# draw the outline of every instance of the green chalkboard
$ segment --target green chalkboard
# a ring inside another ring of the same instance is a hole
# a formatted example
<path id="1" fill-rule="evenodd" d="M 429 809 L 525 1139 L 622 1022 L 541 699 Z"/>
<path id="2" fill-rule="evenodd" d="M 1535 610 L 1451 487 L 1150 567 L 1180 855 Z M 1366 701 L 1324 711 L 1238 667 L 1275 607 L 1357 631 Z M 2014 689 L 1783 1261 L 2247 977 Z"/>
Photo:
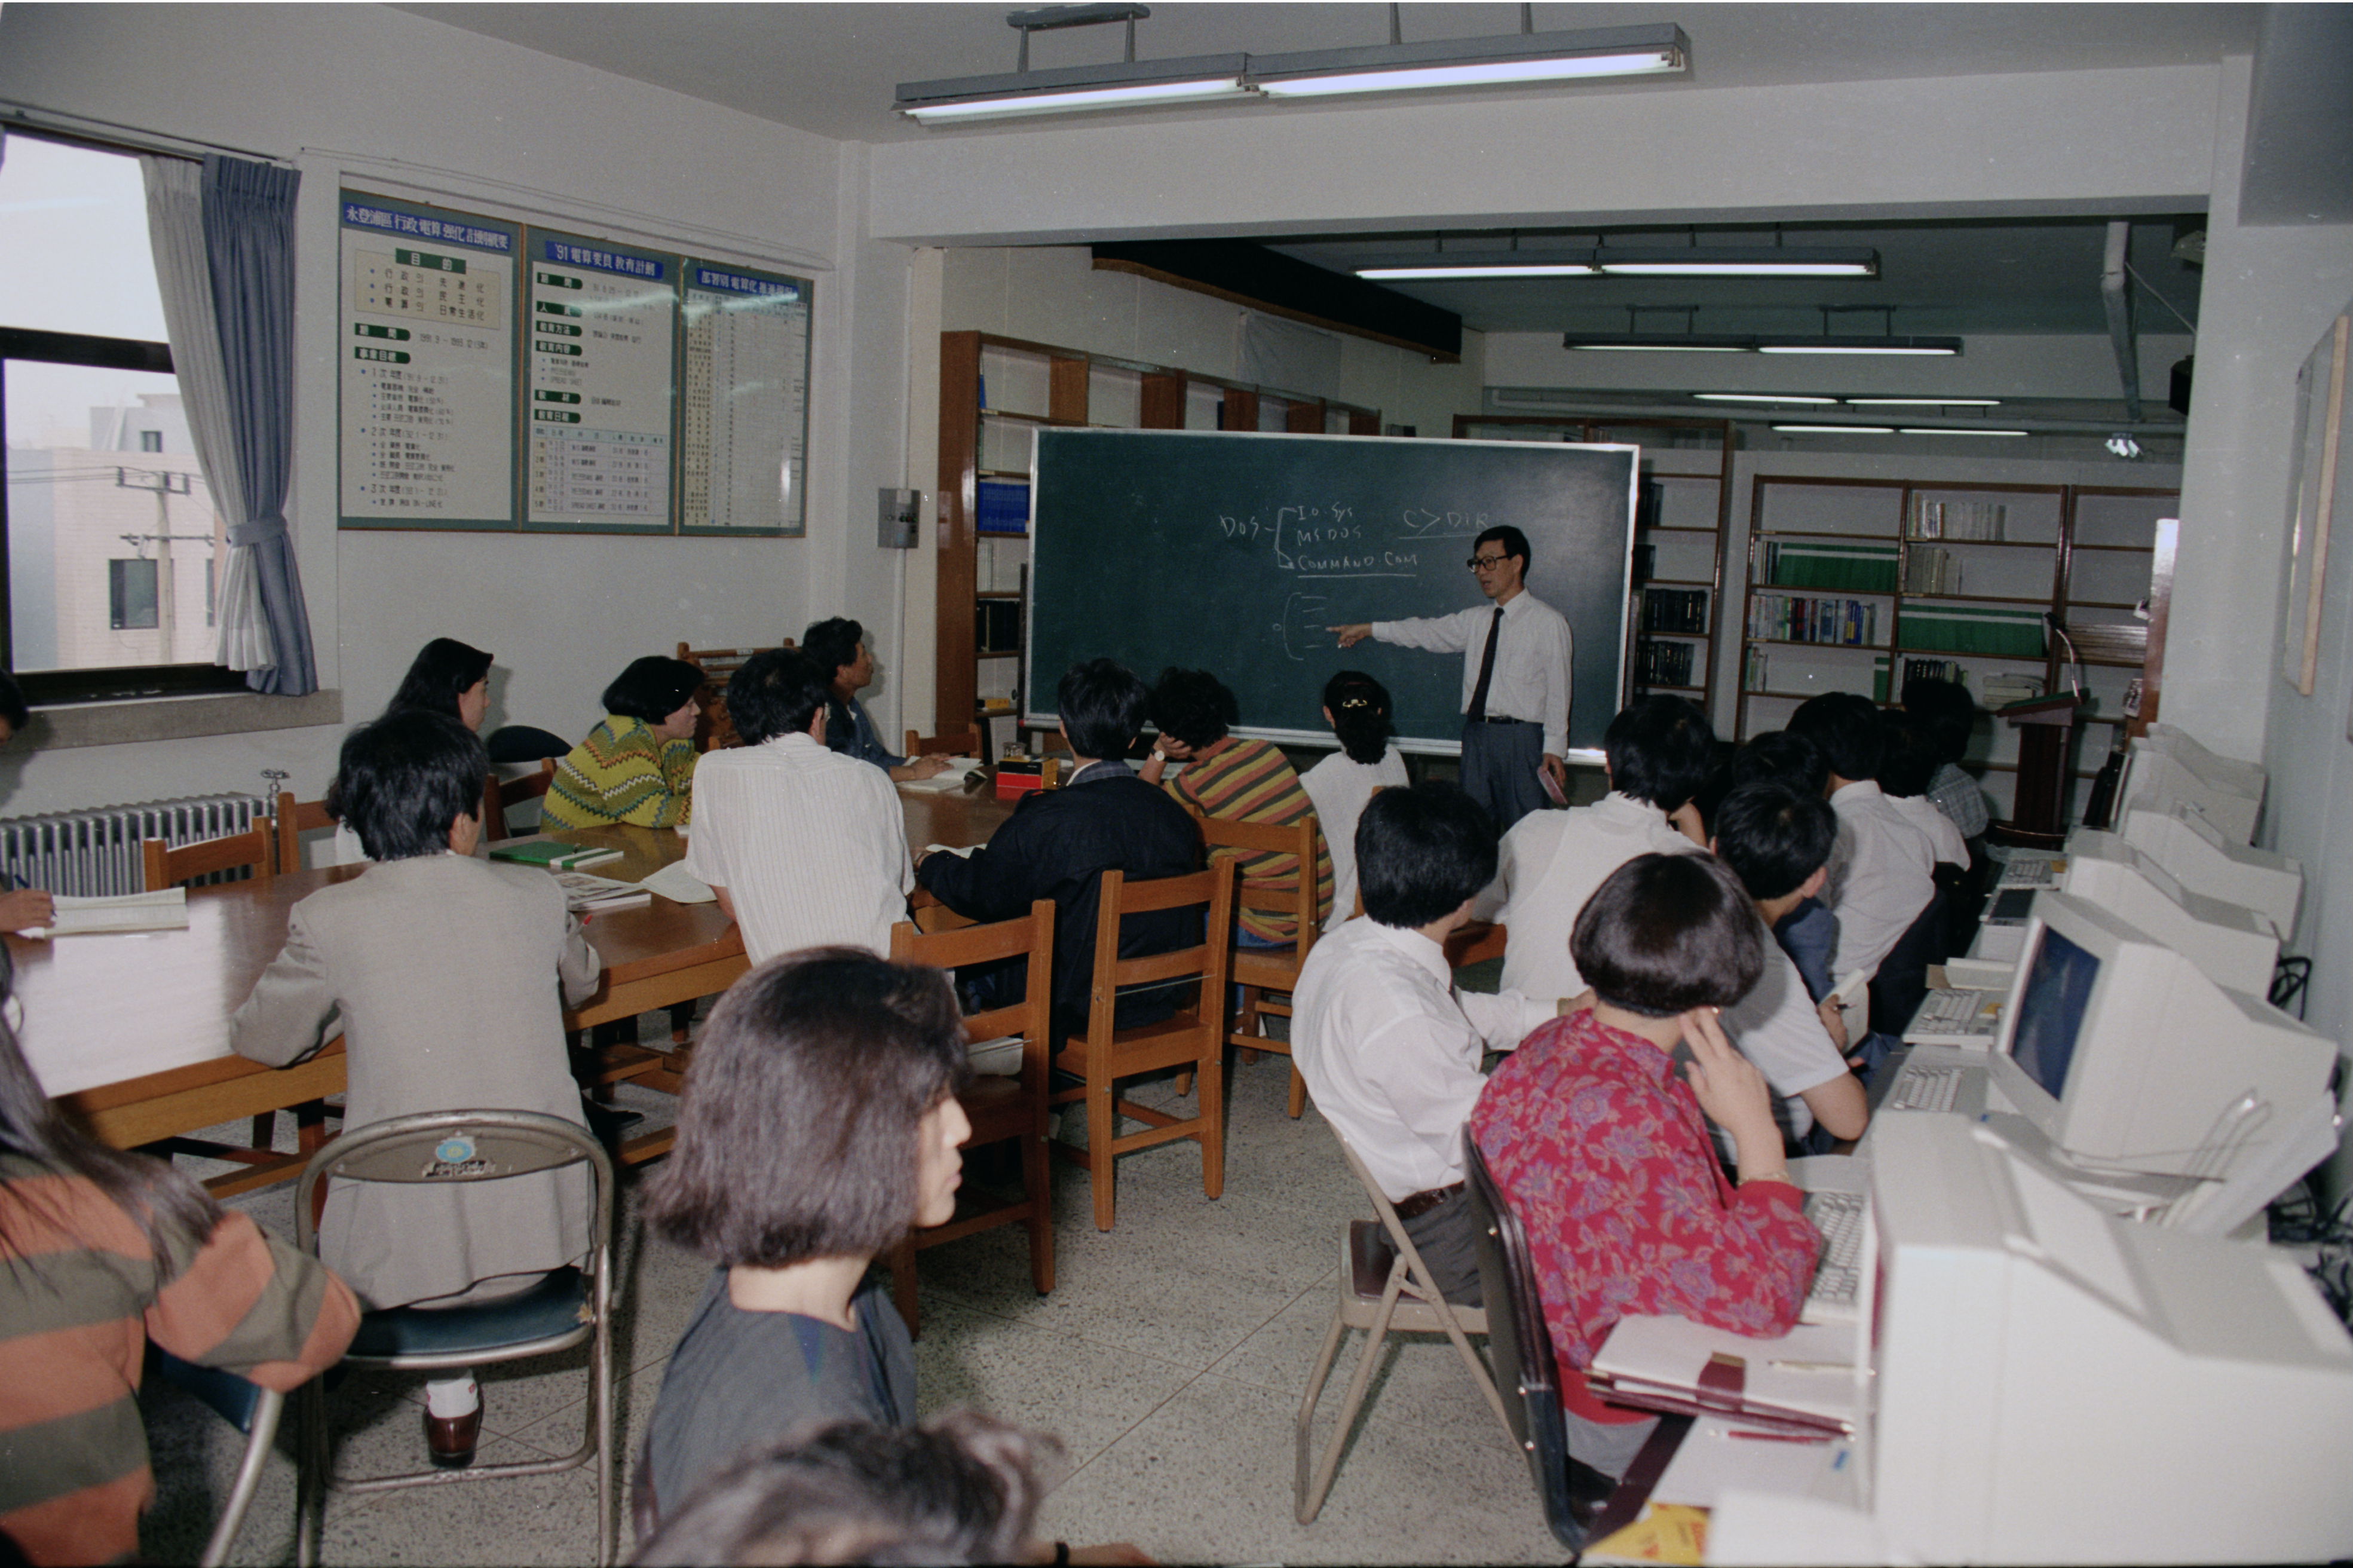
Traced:
<path id="1" fill-rule="evenodd" d="M 1520 527 L 1532 544 L 1528 589 L 1565 616 L 1575 636 L 1569 747 L 1592 758 L 1626 689 L 1630 562 L 1639 450 L 1627 446 L 1267 434 L 1045 429 L 1039 435 L 1033 512 L 1032 609 L 1025 683 L 1029 717 L 1050 722 L 1059 676 L 1079 659 L 1113 657 L 1151 681 L 1168 664 L 1212 669 L 1238 695 L 1244 731 L 1278 739 L 1326 740 L 1319 700 L 1327 677 L 1344 667 L 1369 671 L 1393 693 L 1400 745 L 1450 751 L 1460 742 L 1462 658 L 1365 641 L 1343 652 L 1326 625 L 1440 615 L 1484 602 L 1466 562 L 1478 532 L 1505 523 Z"/>

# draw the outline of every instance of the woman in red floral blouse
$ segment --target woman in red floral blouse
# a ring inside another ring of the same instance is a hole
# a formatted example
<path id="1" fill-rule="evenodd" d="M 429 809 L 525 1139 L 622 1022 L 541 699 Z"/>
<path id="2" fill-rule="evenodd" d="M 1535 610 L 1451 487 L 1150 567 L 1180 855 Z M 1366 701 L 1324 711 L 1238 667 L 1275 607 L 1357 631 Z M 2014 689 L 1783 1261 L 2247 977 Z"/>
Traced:
<path id="1" fill-rule="evenodd" d="M 1745 994 L 1762 970 L 1764 931 L 1738 880 L 1713 856 L 1648 854 L 1627 863 L 1590 897 L 1573 929 L 1571 954 L 1597 996 L 1593 1008 L 1540 1027 L 1489 1079 L 1468 1128 L 1529 1236 L 1543 1308 L 1561 1371 L 1573 1454 L 1604 1474 L 1620 1475 L 1647 1434 L 1651 1418 L 1597 1400 L 1580 1375 L 1614 1323 L 1624 1315 L 1678 1313 L 1694 1321 L 1760 1337 L 1785 1333 L 1798 1321 L 1820 1247 L 1788 1171 L 1764 1076 L 1726 1042 L 1715 1015 Z M 1738 1183 L 1726 1179 L 1715 1154 L 1705 1120 L 1719 1122 L 1735 1141 Z M 1672 1054 L 1682 1040 L 1694 1058 L 1679 1075 Z"/>

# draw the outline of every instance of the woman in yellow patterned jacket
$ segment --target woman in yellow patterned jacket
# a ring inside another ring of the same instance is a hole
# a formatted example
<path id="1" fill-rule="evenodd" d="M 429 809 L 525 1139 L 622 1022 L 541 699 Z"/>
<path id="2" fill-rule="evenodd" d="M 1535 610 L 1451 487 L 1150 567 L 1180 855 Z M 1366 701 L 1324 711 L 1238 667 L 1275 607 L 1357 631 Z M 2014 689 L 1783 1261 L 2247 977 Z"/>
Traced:
<path id="1" fill-rule="evenodd" d="M 648 656 L 635 660 L 602 694 L 607 716 L 560 764 L 543 807 L 543 821 L 548 827 L 578 828 L 620 823 L 654 827 L 680 827 L 689 821 L 692 777 L 697 758 L 691 741 L 701 709 L 696 694 L 706 676 L 698 666 L 672 658 Z"/>

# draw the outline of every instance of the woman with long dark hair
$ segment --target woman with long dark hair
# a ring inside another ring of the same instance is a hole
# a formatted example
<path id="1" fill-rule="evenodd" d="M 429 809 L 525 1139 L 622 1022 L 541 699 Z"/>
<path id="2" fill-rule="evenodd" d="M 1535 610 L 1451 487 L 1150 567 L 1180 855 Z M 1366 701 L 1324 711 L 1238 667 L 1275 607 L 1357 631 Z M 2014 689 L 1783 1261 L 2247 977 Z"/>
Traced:
<path id="1" fill-rule="evenodd" d="M 493 655 L 450 638 L 436 638 L 427 643 L 417 656 L 385 712 L 413 710 L 436 712 L 459 720 L 468 729 L 480 732 L 489 705 L 488 676 L 493 662 Z"/>
<path id="2" fill-rule="evenodd" d="M 1328 934 L 1352 916 L 1356 902 L 1358 874 L 1355 854 L 1356 826 L 1365 806 L 1378 789 L 1409 783 L 1403 759 L 1389 742 L 1394 731 L 1390 694 L 1376 678 L 1361 672 L 1344 669 L 1330 679 L 1324 693 L 1323 715 L 1341 741 L 1342 749 L 1324 758 L 1300 778 L 1314 806 L 1333 861 L 1335 882 L 1334 901 L 1324 928 Z"/>
<path id="3" fill-rule="evenodd" d="M 95 1144 L 56 1112 L 5 1022 L 0 1022 L 0 1529 L 34 1564 L 119 1561 L 137 1552 L 139 1516 L 154 1491 L 136 1397 L 148 1340 L 190 1362 L 223 1369 L 284 1393 L 338 1361 L 359 1323 L 353 1294 L 321 1264 L 220 1205 L 186 1175 L 154 1159 Z"/>

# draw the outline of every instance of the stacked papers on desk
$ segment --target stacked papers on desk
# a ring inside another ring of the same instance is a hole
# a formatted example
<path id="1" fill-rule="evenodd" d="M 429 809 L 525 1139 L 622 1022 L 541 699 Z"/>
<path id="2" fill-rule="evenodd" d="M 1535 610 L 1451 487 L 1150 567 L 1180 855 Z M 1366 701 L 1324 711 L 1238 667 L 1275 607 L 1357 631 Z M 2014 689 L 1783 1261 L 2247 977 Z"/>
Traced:
<path id="1" fill-rule="evenodd" d="M 189 926 L 185 887 L 175 886 L 164 890 L 111 896 L 55 896 L 55 915 L 50 927 L 26 929 L 22 935 L 35 938 L 74 935 L 145 932 L 185 928 Z"/>
<path id="2" fill-rule="evenodd" d="M 687 871 L 683 861 L 670 863 L 641 881 L 639 887 L 680 904 L 715 902 L 716 895 L 711 887 Z"/>
<path id="3" fill-rule="evenodd" d="M 974 775 L 985 775 L 986 768 L 983 762 L 975 758 L 958 757 L 946 759 L 947 767 L 941 772 L 928 779 L 902 781 L 901 788 L 925 792 L 947 793 L 963 789 Z"/>
<path id="4" fill-rule="evenodd" d="M 576 914 L 649 906 L 653 895 L 640 885 L 577 871 L 558 871 L 552 874 L 564 891 L 568 907 Z"/>
<path id="5" fill-rule="evenodd" d="M 1673 1413 L 1718 1414 L 1762 1430 L 1825 1436 L 1852 1431 L 1857 1412 L 1856 1332 L 1853 1324 L 1801 1325 L 1778 1339 L 1755 1339 L 1696 1324 L 1676 1314 L 1625 1317 L 1612 1329 L 1589 1370 L 1594 1392 L 1612 1403 Z"/>

